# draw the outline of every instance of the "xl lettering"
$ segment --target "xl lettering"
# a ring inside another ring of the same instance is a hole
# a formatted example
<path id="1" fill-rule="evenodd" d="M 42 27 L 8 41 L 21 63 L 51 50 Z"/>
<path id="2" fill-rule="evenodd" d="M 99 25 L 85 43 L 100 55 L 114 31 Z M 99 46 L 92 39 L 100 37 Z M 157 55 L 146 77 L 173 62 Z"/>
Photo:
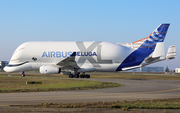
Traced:
<path id="1" fill-rule="evenodd" d="M 77 45 L 80 51 L 82 52 L 93 51 L 97 46 L 97 56 L 96 54 L 98 62 L 90 55 L 89 55 L 85 57 L 81 56 L 78 61 L 80 67 L 83 65 L 86 60 L 87 60 L 95 67 L 102 67 L 98 64 L 112 64 L 112 60 L 102 60 L 101 57 L 101 45 L 98 45 L 102 42 L 93 42 L 87 49 L 84 45 L 83 42 L 76 42 Z"/>

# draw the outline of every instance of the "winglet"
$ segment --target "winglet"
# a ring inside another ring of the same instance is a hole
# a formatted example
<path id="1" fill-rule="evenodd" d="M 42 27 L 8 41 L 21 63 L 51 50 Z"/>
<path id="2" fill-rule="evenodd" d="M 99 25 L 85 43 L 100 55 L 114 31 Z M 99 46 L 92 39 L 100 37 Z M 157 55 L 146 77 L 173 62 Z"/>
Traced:
<path id="1" fill-rule="evenodd" d="M 76 56 L 76 52 L 74 52 L 69 56 L 72 57 Z"/>

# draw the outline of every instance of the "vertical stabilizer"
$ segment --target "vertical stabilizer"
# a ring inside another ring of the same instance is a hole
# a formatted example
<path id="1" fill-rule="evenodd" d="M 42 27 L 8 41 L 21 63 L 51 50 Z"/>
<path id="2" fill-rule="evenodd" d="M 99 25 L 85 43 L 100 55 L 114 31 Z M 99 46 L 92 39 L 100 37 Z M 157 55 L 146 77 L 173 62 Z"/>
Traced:
<path id="1" fill-rule="evenodd" d="M 116 71 L 123 70 L 122 68 L 130 67 L 134 67 L 135 65 L 135 67 L 141 64 L 147 57 L 153 53 L 157 44 L 158 43 L 163 42 L 165 38 L 166 34 L 170 24 L 160 24 L 149 36 L 143 39 L 143 41 L 140 40 L 133 43 L 136 43 L 140 41 L 144 43 L 142 44 L 141 44 L 139 48 L 132 52 L 121 64 L 116 70 Z M 159 53 L 155 53 L 154 56 L 154 57 L 159 55 Z M 160 45 L 160 48 L 164 46 Z M 164 48 L 163 51 L 164 53 Z M 160 51 L 162 50 L 157 50 Z"/>
<path id="2" fill-rule="evenodd" d="M 140 46 L 140 49 L 153 50 L 154 50 L 157 43 L 159 42 L 163 42 L 165 38 L 168 28 L 170 24 L 160 24 L 147 38 L 145 42 Z"/>

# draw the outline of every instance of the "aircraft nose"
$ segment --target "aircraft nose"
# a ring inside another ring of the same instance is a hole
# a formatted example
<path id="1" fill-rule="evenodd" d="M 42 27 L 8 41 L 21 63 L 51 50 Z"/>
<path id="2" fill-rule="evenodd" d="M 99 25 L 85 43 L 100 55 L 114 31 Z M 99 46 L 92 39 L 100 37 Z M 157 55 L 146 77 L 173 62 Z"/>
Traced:
<path id="1" fill-rule="evenodd" d="M 3 69 L 4 71 L 8 73 L 11 72 L 9 68 L 10 67 L 5 66 Z"/>
<path id="2" fill-rule="evenodd" d="M 4 67 L 3 69 L 6 73 L 7 71 L 7 67 Z"/>

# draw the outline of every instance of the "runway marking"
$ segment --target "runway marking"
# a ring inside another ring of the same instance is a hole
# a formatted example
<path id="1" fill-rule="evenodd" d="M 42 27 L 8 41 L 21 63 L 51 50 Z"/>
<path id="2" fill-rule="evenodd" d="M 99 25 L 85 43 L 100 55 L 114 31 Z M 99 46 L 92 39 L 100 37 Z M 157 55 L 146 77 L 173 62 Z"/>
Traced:
<path id="1" fill-rule="evenodd" d="M 0 98 L 2 100 L 7 99 L 11 99 L 26 98 L 30 98 L 28 99 L 33 98 L 46 98 L 50 97 L 48 98 L 52 97 L 56 98 L 55 97 L 57 98 L 58 97 L 74 97 L 72 98 L 76 97 L 80 97 L 84 96 L 82 97 L 95 96 L 107 96 L 111 95 L 115 96 L 123 94 L 139 94 L 143 93 L 141 94 L 150 93 L 164 92 L 177 91 L 175 90 L 180 90 L 180 88 L 176 88 L 176 89 L 165 90 L 157 91 L 142 92 L 138 92 L 128 93 L 110 93 L 106 94 L 108 93 L 104 94 L 92 94 L 86 95 L 88 94 L 80 95 L 72 95 L 74 94 L 70 95 L 56 96 L 41 96 L 27 97 L 10 97 Z"/>

